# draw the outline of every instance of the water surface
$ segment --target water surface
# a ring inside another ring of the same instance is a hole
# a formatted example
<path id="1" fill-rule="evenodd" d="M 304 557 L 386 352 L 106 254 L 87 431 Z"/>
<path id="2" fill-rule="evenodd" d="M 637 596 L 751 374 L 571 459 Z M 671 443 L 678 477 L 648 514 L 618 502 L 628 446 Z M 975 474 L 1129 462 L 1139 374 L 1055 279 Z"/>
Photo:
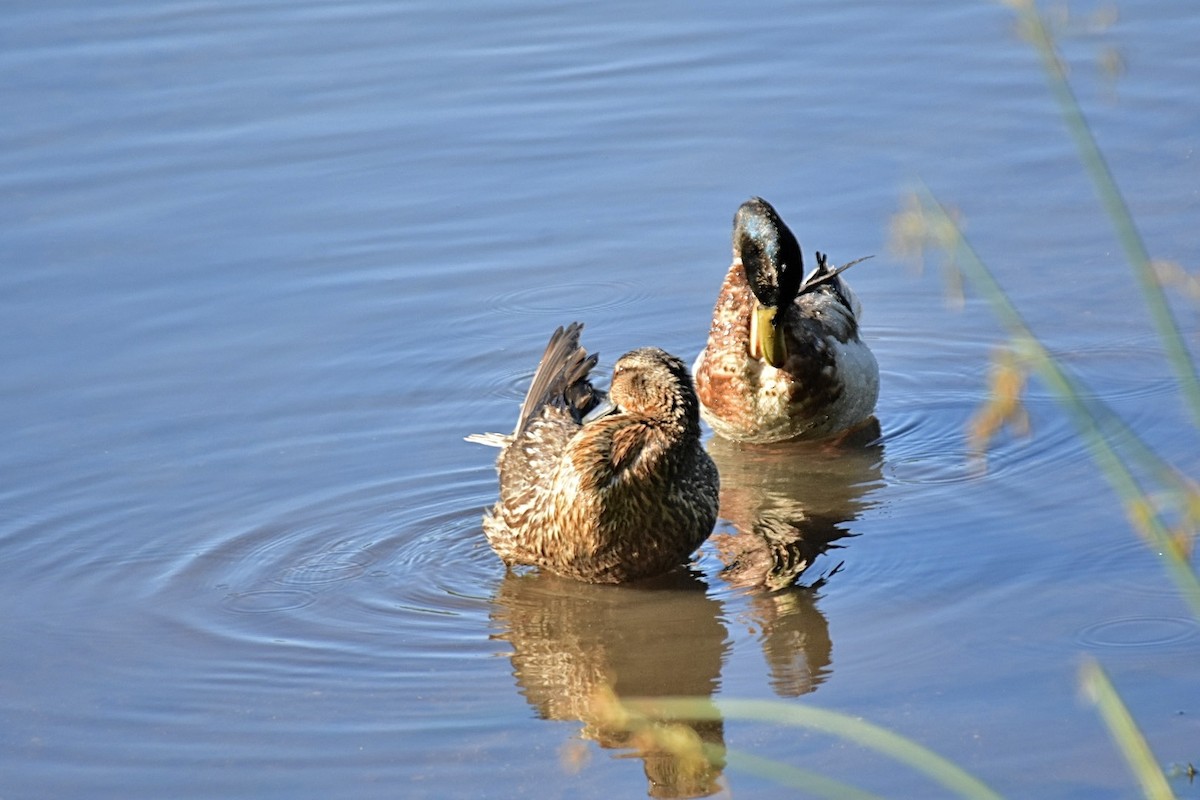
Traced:
<path id="1" fill-rule="evenodd" d="M 761 778 L 732 768 L 696 774 L 615 729 L 592 699 L 665 694 L 775 699 L 836 709 L 894 729 L 957 761 L 1008 797 L 1126 798 L 1136 791 L 1094 711 L 1078 700 L 1075 673 L 1084 655 L 1103 662 L 1164 763 L 1197 762 L 1199 626 L 1176 596 L 1156 555 L 1138 541 L 1047 389 L 1030 385 L 1031 436 L 1003 436 L 982 473 L 966 453 L 963 427 L 986 395 L 986 363 L 1003 336 L 980 299 L 953 309 L 932 263 L 921 273 L 888 253 L 888 222 L 917 178 L 964 214 L 971 239 L 1048 345 L 1151 444 L 1194 476 L 1199 450 L 1152 329 L 1030 52 L 999 3 L 636 4 L 127 3 L 116 6 L 60 2 L 9 10 L 1 57 L 6 115 L 0 130 L 0 364 L 0 569 L 6 589 L 0 610 L 0 796 L 21 797 L 593 797 L 706 794 L 792 796 Z M 725 477 L 722 523 L 686 575 L 646 588 L 585 587 L 538 576 L 508 576 L 483 542 L 479 515 L 495 498 L 494 454 L 461 436 L 509 426 L 547 335 L 576 318 L 605 366 L 636 345 L 657 344 L 690 359 L 700 350 L 728 254 L 732 211 L 751 193 L 770 198 L 802 240 L 839 261 L 876 254 L 847 274 L 867 310 L 864 332 L 882 367 L 881 439 L 872 445 L 745 448 L 709 441 Z M 1115 25 L 1099 31 L 1082 12 L 1063 31 L 1073 81 L 1153 254 L 1196 268 L 1199 15 L 1184 5 L 1125 2 Z M 889 797 L 933 796 L 938 787 L 878 756 L 816 734 L 730 719 L 693 726 L 699 739 L 830 775 Z M 1096 66 L 1104 47 L 1116 47 L 1127 69 L 1114 83 Z M 1196 305 L 1178 304 L 1193 353 L 1200 345 Z"/>

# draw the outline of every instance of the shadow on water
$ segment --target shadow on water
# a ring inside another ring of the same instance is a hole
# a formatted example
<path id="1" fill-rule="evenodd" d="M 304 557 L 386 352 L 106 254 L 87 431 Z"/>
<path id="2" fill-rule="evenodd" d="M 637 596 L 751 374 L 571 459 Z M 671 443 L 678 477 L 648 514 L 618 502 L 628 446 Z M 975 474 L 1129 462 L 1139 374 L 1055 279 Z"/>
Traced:
<path id="1" fill-rule="evenodd" d="M 829 574 L 808 586 L 795 584 L 817 557 L 851 533 L 846 526 L 867 504 L 868 491 L 881 482 L 882 447 L 871 434 L 867 444 L 757 446 L 749 449 L 715 439 L 708 447 L 722 471 L 722 512 L 737 531 L 716 533 L 713 541 L 723 565 L 719 575 L 738 594 L 719 596 L 696 573 L 681 571 L 656 580 L 621 586 L 594 586 L 539 573 L 506 574 L 493 596 L 491 616 L 497 639 L 509 642 L 514 676 L 521 692 L 541 719 L 581 721 L 583 737 L 607 749 L 625 751 L 642 760 L 651 797 L 699 797 L 721 790 L 725 725 L 720 721 L 673 721 L 629 715 L 623 704 L 632 699 L 685 696 L 712 700 L 733 641 L 722 620 L 733 619 L 759 641 L 770 669 L 772 688 L 778 696 L 795 697 L 814 691 L 830 673 L 832 644 L 827 621 L 817 606 L 817 591 Z"/>

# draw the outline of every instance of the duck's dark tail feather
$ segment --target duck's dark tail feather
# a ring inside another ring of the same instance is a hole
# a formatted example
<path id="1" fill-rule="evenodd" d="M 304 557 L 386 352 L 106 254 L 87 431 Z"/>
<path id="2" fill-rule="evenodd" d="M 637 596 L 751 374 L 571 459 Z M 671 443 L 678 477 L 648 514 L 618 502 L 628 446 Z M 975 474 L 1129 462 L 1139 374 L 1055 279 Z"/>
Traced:
<path id="1" fill-rule="evenodd" d="M 818 251 L 816 254 L 818 265 L 802 282 L 799 293 L 803 293 L 823 284 L 831 282 L 841 273 L 853 266 L 874 257 L 871 255 L 859 258 L 835 268 L 830 268 L 827 263 L 827 255 Z"/>
<path id="2" fill-rule="evenodd" d="M 520 436 L 545 405 L 551 404 L 567 410 L 577 422 L 600 401 L 601 393 L 592 386 L 588 376 L 598 359 L 598 354 L 589 355 L 579 343 L 582 323 L 574 322 L 564 328 L 560 326 L 551 336 L 521 408 L 513 438 Z"/>

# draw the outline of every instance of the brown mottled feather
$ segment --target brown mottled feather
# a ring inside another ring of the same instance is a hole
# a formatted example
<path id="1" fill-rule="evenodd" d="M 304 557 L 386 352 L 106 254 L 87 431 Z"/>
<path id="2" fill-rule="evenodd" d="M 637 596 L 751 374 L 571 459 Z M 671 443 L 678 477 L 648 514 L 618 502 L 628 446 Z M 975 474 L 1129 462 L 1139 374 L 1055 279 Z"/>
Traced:
<path id="1" fill-rule="evenodd" d="M 761 443 L 829 436 L 863 425 L 871 419 L 879 388 L 878 366 L 873 355 L 859 337 L 857 300 L 838 274 L 852 263 L 832 270 L 818 253 L 819 267 L 805 281 L 795 298 L 779 309 L 787 357 L 778 369 L 751 355 L 751 320 L 757 303 L 740 256 L 736 253 L 719 291 L 707 341 L 693 368 L 703 417 L 718 434 L 734 440 Z"/>
<path id="2" fill-rule="evenodd" d="M 710 533 L 716 519 L 718 482 L 716 467 L 700 445 L 699 406 L 686 366 L 678 359 L 656 348 L 637 349 L 617 360 L 609 397 L 619 412 L 584 423 L 582 409 L 595 405 L 598 394 L 587 379 L 595 360 L 578 343 L 580 324 L 555 331 L 534 377 L 514 435 L 505 444 L 496 465 L 500 474 L 500 499 L 484 521 L 484 531 L 493 549 L 509 566 L 528 565 L 589 582 L 614 583 L 660 574 L 682 564 Z"/>

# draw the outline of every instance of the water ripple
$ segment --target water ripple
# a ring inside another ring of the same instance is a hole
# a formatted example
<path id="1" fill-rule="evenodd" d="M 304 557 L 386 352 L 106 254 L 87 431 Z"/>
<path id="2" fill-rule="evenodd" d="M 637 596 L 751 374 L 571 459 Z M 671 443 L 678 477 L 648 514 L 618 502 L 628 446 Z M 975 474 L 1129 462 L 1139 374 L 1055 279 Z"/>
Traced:
<path id="1" fill-rule="evenodd" d="M 269 626 L 272 635 L 313 640 L 320 632 L 352 627 L 359 632 L 351 642 L 328 636 L 328 646 L 360 647 L 366 639 L 363 631 L 407 636 L 415 633 L 441 640 L 461 640 L 472 627 L 456 619 L 465 616 L 486 618 L 487 596 L 503 568 L 485 545 L 479 528 L 481 510 L 487 505 L 494 478 L 489 467 L 362 486 L 284 510 L 247 529 L 214 537 L 198 551 L 178 560 L 159 585 L 159 593 L 197 595 L 197 587 L 209 587 L 216 604 L 174 601 L 161 603 L 162 614 L 178 615 L 176 622 L 198 634 L 230 638 L 261 637 L 266 631 L 257 623 L 243 624 L 237 620 L 268 615 L 282 618 Z"/>
<path id="2" fill-rule="evenodd" d="M 1152 648 L 1162 648 L 1195 640 L 1200 638 L 1200 624 L 1193 619 L 1177 617 L 1140 616 L 1107 620 L 1087 626 L 1079 631 L 1076 637 L 1077 644 L 1090 649 L 1101 649 L 1120 648 L 1135 649 L 1140 655 Z"/>
<path id="3" fill-rule="evenodd" d="M 1159 602 L 1178 598 L 1179 592 L 1175 583 L 1167 579 L 1161 571 L 1166 565 L 1159 566 L 1157 570 L 1134 566 L 1154 560 L 1165 561 L 1166 555 L 1154 551 L 1135 531 L 1132 526 L 1127 525 L 1124 540 L 1102 547 L 1094 547 L 1087 555 L 1090 572 L 1106 579 L 1115 591 L 1152 599 Z"/>
<path id="4" fill-rule="evenodd" d="M 581 281 L 537 285 L 510 291 L 493 296 L 489 305 L 509 314 L 536 314 L 555 313 L 579 315 L 587 312 L 610 309 L 639 302 L 648 298 L 650 294 L 645 288 L 632 282 L 610 281 Z"/>
<path id="5" fill-rule="evenodd" d="M 306 585 L 331 583 L 356 578 L 364 574 L 376 558 L 368 551 L 354 548 L 343 550 L 336 549 L 318 553 L 303 559 L 297 564 L 286 569 L 277 581 L 284 584 Z"/>
<path id="6" fill-rule="evenodd" d="M 225 597 L 224 605 L 231 611 L 238 613 L 265 613 L 295 610 L 309 605 L 317 600 L 318 596 L 315 592 L 299 590 L 259 590 L 239 593 L 231 593 Z"/>
<path id="7" fill-rule="evenodd" d="M 1046 400 L 1029 403 L 1032 427 L 1027 434 L 1003 432 L 989 445 L 984 458 L 970 451 L 967 429 L 976 406 L 968 403 L 930 400 L 884 416 L 884 441 L 889 456 L 884 471 L 890 483 L 925 486 L 952 486 L 987 477 L 995 478 L 1031 468 L 1052 469 L 1057 465 L 1075 462 L 1085 454 L 1085 447 L 1069 420 Z"/>

